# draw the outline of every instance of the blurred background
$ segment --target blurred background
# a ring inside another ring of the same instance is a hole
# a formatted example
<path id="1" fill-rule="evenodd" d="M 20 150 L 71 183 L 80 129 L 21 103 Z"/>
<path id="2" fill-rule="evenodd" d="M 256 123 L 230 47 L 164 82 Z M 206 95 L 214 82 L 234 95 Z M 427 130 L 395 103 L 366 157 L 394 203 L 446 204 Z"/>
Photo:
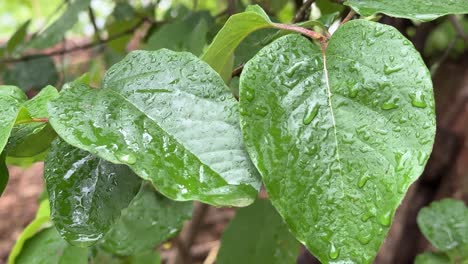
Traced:
<path id="1" fill-rule="evenodd" d="M 303 0 L 98 0 L 84 1 L 50 0 L 0 0 L 0 84 L 15 85 L 22 88 L 31 98 L 47 84 L 59 87 L 88 71 L 93 86 L 99 86 L 104 72 L 113 64 L 123 58 L 129 51 L 137 49 L 153 50 L 164 48 L 201 54 L 230 15 L 243 11 L 248 4 L 260 4 L 274 20 L 287 23 L 318 19 L 333 29 L 350 10 L 338 0 L 317 0 L 303 11 Z M 411 40 L 424 59 L 433 76 L 437 118 L 437 134 L 433 152 L 423 175 L 410 189 L 397 213 L 389 235 L 381 249 L 375 263 L 412 263 L 416 255 L 430 248 L 429 244 L 421 234 L 416 222 L 416 216 L 419 210 L 434 200 L 451 197 L 468 202 L 468 32 L 468 16 L 448 16 L 426 23 L 377 15 L 372 19 L 395 27 Z M 0 264 L 5 261 L 16 238 L 35 215 L 38 200 L 44 189 L 42 174 L 41 156 L 18 160 L 9 159 L 10 181 L 0 200 Z M 193 236 L 189 253 L 194 261 L 201 264 L 214 247 L 218 246 L 220 237 L 226 225 L 235 213 L 235 209 L 220 209 L 205 206 L 200 212 L 197 224 L 197 230 Z M 259 49 L 268 44 L 268 37 L 275 31 L 263 30 L 253 34 L 243 41 L 236 51 L 234 67 L 240 66 L 251 58 Z M 174 247 L 174 240 L 161 246 L 163 260 L 169 258 Z M 309 253 L 302 249 L 297 263 L 317 263 Z M 238 78 L 235 73 L 230 85 L 235 94 L 237 90 Z"/>

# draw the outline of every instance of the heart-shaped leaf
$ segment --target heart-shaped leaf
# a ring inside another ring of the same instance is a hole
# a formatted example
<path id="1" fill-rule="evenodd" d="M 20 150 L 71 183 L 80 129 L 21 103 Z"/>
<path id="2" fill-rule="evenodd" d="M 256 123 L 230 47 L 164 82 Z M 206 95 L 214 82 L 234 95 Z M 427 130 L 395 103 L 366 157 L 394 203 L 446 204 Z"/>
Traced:
<path id="1" fill-rule="evenodd" d="M 57 139 L 53 144 L 45 162 L 45 169 L 44 174 L 50 201 L 52 219 L 61 236 L 70 243 L 79 246 L 90 246 L 102 237 L 110 229 L 112 225 L 121 216 L 121 210 L 128 206 L 140 188 L 141 180 L 126 165 L 116 165 L 98 158 L 87 152 L 68 145 L 63 140 Z"/>
<path id="2" fill-rule="evenodd" d="M 263 49 L 246 64 L 240 82 L 240 103 L 241 125 L 249 154 L 262 175 L 267 191 L 273 204 L 284 218 L 293 234 L 302 242 L 324 263 L 371 263 L 386 235 L 395 212 L 410 184 L 416 180 L 422 172 L 431 151 L 435 133 L 435 119 L 432 86 L 429 72 L 418 53 L 411 44 L 395 28 L 363 20 L 355 20 L 342 25 L 330 39 L 324 54 L 319 47 L 300 35 L 288 35 L 277 40 Z"/>
<path id="3" fill-rule="evenodd" d="M 370 16 L 378 13 L 382 13 L 394 17 L 413 19 L 423 21 L 429 21 L 448 14 L 464 14 L 468 13 L 468 1 L 464 0 L 400 0 L 347 0 L 344 4 L 352 7 L 355 11 L 364 16 Z"/>
<path id="4" fill-rule="evenodd" d="M 127 164 L 139 176 L 152 182 L 159 192 L 174 200 L 198 200 L 215 205 L 245 206 L 253 202 L 260 186 L 260 179 L 245 150 L 239 125 L 237 103 L 220 77 L 208 65 L 189 53 L 179 53 L 163 49 L 154 52 L 140 51 L 130 53 L 125 59 L 111 68 L 106 74 L 103 84 L 104 89 L 94 89 L 74 83 L 49 105 L 50 122 L 59 135 L 71 145 L 84 149 L 113 163 Z"/>

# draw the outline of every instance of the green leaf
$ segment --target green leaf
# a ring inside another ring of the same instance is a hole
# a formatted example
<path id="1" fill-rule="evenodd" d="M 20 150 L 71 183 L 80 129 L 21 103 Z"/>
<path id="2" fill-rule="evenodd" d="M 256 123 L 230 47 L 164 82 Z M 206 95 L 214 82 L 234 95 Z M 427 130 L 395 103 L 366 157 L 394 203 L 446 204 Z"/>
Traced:
<path id="1" fill-rule="evenodd" d="M 3 76 L 4 82 L 21 87 L 25 91 L 27 91 L 34 88 L 34 89 L 41 88 L 47 85 L 56 83 L 58 79 L 58 74 L 53 60 L 49 57 L 44 56 L 44 57 L 35 58 L 30 60 L 24 61 L 19 62 L 14 65 L 14 67 L 5 71 Z"/>
<path id="2" fill-rule="evenodd" d="M 2 114 L 2 118 L 0 120 L 0 153 L 2 152 L 7 142 L 13 128 L 15 122 L 22 103 L 27 99 L 25 94 L 18 88 L 14 86 L 0 86 L 0 113 Z"/>
<path id="3" fill-rule="evenodd" d="M 447 255 L 442 253 L 438 253 L 426 252 L 424 253 L 416 256 L 415 263 L 416 264 L 450 264 L 452 263 Z"/>
<path id="4" fill-rule="evenodd" d="M 61 140 L 55 140 L 45 162 L 44 175 L 51 205 L 52 218 L 62 237 L 72 244 L 80 247 L 89 246 L 96 242 L 110 229 L 112 224 L 120 217 L 122 209 L 128 206 L 138 191 L 142 181 L 126 166 L 113 164 L 96 157 L 89 153 L 71 146 Z"/>
<path id="5" fill-rule="evenodd" d="M 300 244 L 289 231 L 282 219 L 268 200 L 258 200 L 249 207 L 239 209 L 235 217 L 224 232 L 221 241 L 221 247 L 217 259 L 217 263 L 221 264 L 236 263 L 261 263 L 278 264 L 295 263 L 299 253 Z"/>
<path id="6" fill-rule="evenodd" d="M 113 163 L 127 164 L 137 175 L 151 182 L 164 195 L 175 200 L 198 200 L 215 205 L 245 206 L 253 202 L 260 186 L 260 180 L 244 148 L 238 121 L 237 103 L 220 77 L 207 65 L 189 53 L 178 53 L 163 49 L 155 52 L 139 51 L 130 53 L 124 60 L 114 66 L 107 72 L 103 82 L 104 89 L 94 89 L 76 84 L 71 88 L 63 91 L 61 97 L 49 104 L 50 122 L 59 135 L 71 145 L 84 149 Z"/>
<path id="7" fill-rule="evenodd" d="M 48 200 L 43 200 L 40 204 L 35 217 L 33 221 L 25 228 L 16 241 L 10 253 L 8 260 L 8 264 L 13 264 L 20 253 L 23 249 L 25 243 L 28 239 L 32 237 L 42 229 L 50 220 L 50 208 Z"/>
<path id="8" fill-rule="evenodd" d="M 273 29 L 264 29 L 255 32 L 247 36 L 237 47 L 235 51 L 235 60 L 234 65 L 237 66 L 241 64 L 245 63 L 249 60 L 262 48 L 271 42 L 270 40 L 272 36 L 277 31 Z"/>
<path id="9" fill-rule="evenodd" d="M 417 217 L 417 222 L 419 227 L 424 235 L 431 243 L 434 247 L 442 251 L 448 251 L 460 249 L 464 246 L 468 245 L 468 209 L 463 202 L 452 199 L 443 199 L 443 200 L 432 202 L 431 205 L 420 210 Z"/>
<path id="10" fill-rule="evenodd" d="M 218 33 L 211 44 L 201 58 L 206 62 L 217 72 L 221 74 L 230 61 L 231 57 L 239 43 L 251 33 L 257 30 L 264 28 L 272 27 L 272 23 L 268 16 L 259 6 L 255 5 L 256 6 L 249 6 L 245 12 L 231 16 L 220 31 Z M 226 75 L 222 75 L 223 79 L 228 80 L 230 76 L 226 76 Z"/>
<path id="11" fill-rule="evenodd" d="M 163 25 L 160 29 L 155 32 L 149 37 L 146 48 L 152 50 L 157 50 L 163 48 L 170 49 L 176 51 L 188 51 L 196 55 L 200 55 L 207 41 L 208 27 L 214 24 L 214 20 L 207 11 L 193 13 L 181 20 L 176 20 L 175 22 Z"/>
<path id="12" fill-rule="evenodd" d="M 20 46 L 23 42 L 27 34 L 27 30 L 31 20 L 28 20 L 17 29 L 17 30 L 8 41 L 6 45 L 6 51 L 10 54 L 17 52 Z"/>
<path id="13" fill-rule="evenodd" d="M 48 86 L 43 89 L 32 99 L 23 103 L 19 114 L 16 120 L 16 125 L 13 129 L 6 150 L 9 157 L 21 158 L 32 157 L 44 152 L 49 148 L 51 143 L 56 137 L 56 133 L 50 125 L 46 123 L 28 123 L 33 118 L 48 118 L 47 107 L 47 103 L 51 100 L 57 98 L 59 95 L 57 89 L 51 86 Z M 24 113 L 22 118 L 20 113 Z"/>
<path id="14" fill-rule="evenodd" d="M 370 16 L 378 13 L 382 13 L 394 17 L 413 19 L 423 21 L 428 21 L 433 20 L 441 16 L 452 14 L 468 14 L 468 1 L 464 0 L 413 0 L 409 1 L 405 0 L 394 0 L 390 1 L 386 0 L 348 0 L 343 4 L 350 6 L 358 13 L 364 16 Z"/>
<path id="15" fill-rule="evenodd" d="M 116 222 L 109 232 L 103 239 L 100 245 L 105 250 L 118 255 L 132 255 L 141 253 L 153 248 L 157 245 L 176 235 L 178 231 L 182 228 L 184 221 L 190 219 L 192 212 L 192 202 L 178 202 L 172 201 L 160 195 L 150 186 L 144 185 L 129 207 L 123 210 L 121 218 Z"/>
<path id="16" fill-rule="evenodd" d="M 79 13 L 86 10 L 90 4 L 90 0 L 71 0 L 68 6 L 64 13 L 55 21 L 42 32 L 34 38 L 29 42 L 28 47 L 38 49 L 44 49 L 50 47 L 54 45 L 62 40 L 66 32 L 74 26 L 78 20 Z"/>
<path id="17" fill-rule="evenodd" d="M 56 264 L 68 263 L 81 264 L 88 264 L 88 248 L 81 248 L 72 246 L 62 239 L 56 229 L 52 227 L 41 231 L 31 238 L 27 240 L 21 252 L 14 263 L 23 264 L 39 263 Z"/>
<path id="18" fill-rule="evenodd" d="M 98 250 L 97 254 L 93 259 L 91 263 L 102 264 L 100 263 L 111 264 L 160 264 L 161 260 L 159 255 L 157 251 L 151 250 L 152 251 L 147 251 L 143 253 L 130 256 L 119 256 L 110 254 L 102 250 Z"/>
<path id="19" fill-rule="evenodd" d="M 395 28 L 363 20 L 355 20 L 342 25 L 330 39 L 324 57 L 318 45 L 299 35 L 288 35 L 277 40 L 263 49 L 245 66 L 240 82 L 240 100 L 241 126 L 248 152 L 260 172 L 272 203 L 284 218 L 292 233 L 302 242 L 324 263 L 371 263 L 388 231 L 395 211 L 408 188 L 421 174 L 431 151 L 435 132 L 434 102 L 430 75 L 419 54 L 410 43 Z"/>
<path id="20" fill-rule="evenodd" d="M 5 162 L 6 157 L 5 153 L 0 153 L 0 197 L 1 195 L 5 189 L 8 182 L 9 176 L 9 172 Z"/>
<path id="21" fill-rule="evenodd" d="M 18 166 L 23 168 L 27 168 L 34 164 L 35 163 L 41 161 L 43 161 L 47 155 L 48 150 L 45 151 L 45 152 L 37 154 L 37 155 L 30 157 L 11 157 L 7 156 L 6 159 L 6 163 L 9 165 Z"/>

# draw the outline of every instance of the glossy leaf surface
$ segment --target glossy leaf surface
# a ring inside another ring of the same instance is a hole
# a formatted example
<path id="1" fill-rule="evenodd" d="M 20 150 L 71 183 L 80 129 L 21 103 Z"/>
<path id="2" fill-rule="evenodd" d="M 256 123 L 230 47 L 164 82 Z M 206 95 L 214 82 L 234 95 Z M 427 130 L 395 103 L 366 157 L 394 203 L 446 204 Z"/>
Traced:
<path id="1" fill-rule="evenodd" d="M 35 217 L 33 221 L 26 227 L 17 239 L 10 253 L 8 260 L 8 264 L 11 264 L 15 262 L 16 258 L 21 252 L 26 241 L 37 233 L 43 228 L 49 224 L 50 218 L 50 208 L 48 200 L 43 200 L 40 204 Z"/>
<path id="2" fill-rule="evenodd" d="M 143 253 L 130 256 L 119 256 L 110 254 L 102 250 L 98 250 L 97 254 L 93 258 L 91 263 L 102 264 L 100 263 L 107 264 L 161 264 L 161 259 L 157 251 L 147 251 Z"/>
<path id="3" fill-rule="evenodd" d="M 8 182 L 9 177 L 9 173 L 8 169 L 6 165 L 6 157 L 5 153 L 0 153 L 0 197 L 1 195 L 5 189 Z"/>
<path id="4" fill-rule="evenodd" d="M 184 221 L 190 219 L 192 212 L 192 202 L 180 202 L 172 201 L 159 194 L 150 186 L 144 185 L 140 191 L 128 208 L 124 209 L 121 217 L 102 240 L 101 247 L 108 251 L 118 255 L 133 255 L 141 253 L 153 248 L 159 244 L 176 235 L 178 231 L 182 228 Z"/>
<path id="5" fill-rule="evenodd" d="M 217 263 L 221 264 L 238 263 L 250 264 L 259 263 L 280 264 L 295 263 L 299 253 L 300 244 L 288 230 L 287 226 L 268 200 L 258 200 L 249 207 L 238 209 L 236 215 L 224 232 L 221 241 L 221 247 L 217 259 Z"/>
<path id="6" fill-rule="evenodd" d="M 141 181 L 126 165 L 116 165 L 98 158 L 87 152 L 73 147 L 59 139 L 54 142 L 46 159 L 44 173 L 51 206 L 51 216 L 62 237 L 72 244 L 79 246 L 90 246 L 102 237 L 110 229 L 112 224 L 120 217 L 122 209 L 128 206 L 140 188 Z"/>
<path id="7" fill-rule="evenodd" d="M 20 108 L 21 104 L 27 99 L 25 94 L 18 88 L 14 86 L 0 86 L 0 112 L 2 116 L 0 120 L 0 152 L 2 152 L 7 142 L 12 130 Z"/>
<path id="8" fill-rule="evenodd" d="M 71 0 L 67 6 L 67 8 L 63 14 L 55 21 L 36 37 L 29 42 L 28 47 L 39 49 L 44 49 L 52 46 L 62 40 L 66 32 L 73 27 L 78 20 L 78 16 L 81 11 L 86 11 L 89 5 L 91 0 Z"/>
<path id="9" fill-rule="evenodd" d="M 409 1 L 405 0 L 394 0 L 390 1 L 386 0 L 347 0 L 344 4 L 350 6 L 361 15 L 366 16 L 370 16 L 377 13 L 382 13 L 394 17 L 398 17 L 418 20 L 423 21 L 428 21 L 433 20 L 441 16 L 452 14 L 464 14 L 468 13 L 468 1 L 464 0 L 413 0 Z"/>
<path id="10" fill-rule="evenodd" d="M 111 162 L 127 164 L 142 178 L 150 181 L 163 195 L 176 200 L 198 200 L 215 205 L 245 206 L 253 202 L 260 186 L 259 177 L 244 148 L 237 115 L 237 103 L 219 76 L 207 65 L 189 53 L 179 53 L 166 50 L 160 50 L 154 52 L 134 51 L 121 62 L 112 67 L 105 76 L 103 89 L 93 89 L 78 85 L 62 92 L 62 96 L 50 104 L 49 110 L 51 123 L 59 135 L 72 145 L 89 151 Z"/>
<path id="11" fill-rule="evenodd" d="M 457 249 L 462 250 L 463 247 L 468 248 L 468 209 L 463 202 L 451 199 L 444 199 L 439 201 L 434 202 L 428 207 L 422 208 L 418 214 L 417 221 L 421 231 L 434 247 L 442 251 L 448 251 Z"/>
<path id="12" fill-rule="evenodd" d="M 435 131 L 435 119 L 432 86 L 430 75 L 420 56 L 411 44 L 394 28 L 363 20 L 355 20 L 345 24 L 337 30 L 330 40 L 324 57 L 319 47 L 301 36 L 293 35 L 282 37 L 260 51 L 245 67 L 240 82 L 240 101 L 241 125 L 249 154 L 262 175 L 265 185 L 273 204 L 284 218 L 293 234 L 302 242 L 324 263 L 371 263 L 388 231 L 395 212 L 409 186 L 422 172 L 432 148 Z"/>
<path id="13" fill-rule="evenodd" d="M 206 51 L 201 58 L 206 62 L 217 72 L 221 74 L 230 61 L 231 57 L 239 43 L 251 33 L 259 29 L 272 27 L 272 23 L 268 16 L 259 6 L 255 5 L 256 6 L 249 6 L 245 12 L 231 16 L 220 31 L 218 33 Z M 226 80 L 225 76 L 222 77 Z"/>
<path id="14" fill-rule="evenodd" d="M 88 249 L 76 247 L 69 244 L 61 238 L 55 227 L 51 227 L 43 230 L 38 233 L 31 238 L 27 240 L 21 252 L 14 263 L 21 264 L 29 264 L 33 263 L 42 264 L 60 264 L 65 263 L 84 264 L 88 263 Z"/>

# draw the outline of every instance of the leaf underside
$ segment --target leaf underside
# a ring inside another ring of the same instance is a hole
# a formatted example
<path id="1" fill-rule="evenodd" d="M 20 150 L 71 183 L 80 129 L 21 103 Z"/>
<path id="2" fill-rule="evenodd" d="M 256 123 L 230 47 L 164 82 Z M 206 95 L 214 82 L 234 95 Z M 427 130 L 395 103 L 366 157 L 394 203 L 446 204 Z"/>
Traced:
<path id="1" fill-rule="evenodd" d="M 409 186 L 421 174 L 432 148 L 435 131 L 435 119 L 431 79 L 428 71 L 414 47 L 394 28 L 363 20 L 355 20 L 345 24 L 337 30 L 330 40 L 324 57 L 318 46 L 299 35 L 288 35 L 277 40 L 260 51 L 245 67 L 240 82 L 240 101 L 241 125 L 246 145 L 253 162 L 261 173 L 270 198 L 288 225 L 292 233 L 324 263 L 371 263 L 388 231 L 395 211 Z"/>

